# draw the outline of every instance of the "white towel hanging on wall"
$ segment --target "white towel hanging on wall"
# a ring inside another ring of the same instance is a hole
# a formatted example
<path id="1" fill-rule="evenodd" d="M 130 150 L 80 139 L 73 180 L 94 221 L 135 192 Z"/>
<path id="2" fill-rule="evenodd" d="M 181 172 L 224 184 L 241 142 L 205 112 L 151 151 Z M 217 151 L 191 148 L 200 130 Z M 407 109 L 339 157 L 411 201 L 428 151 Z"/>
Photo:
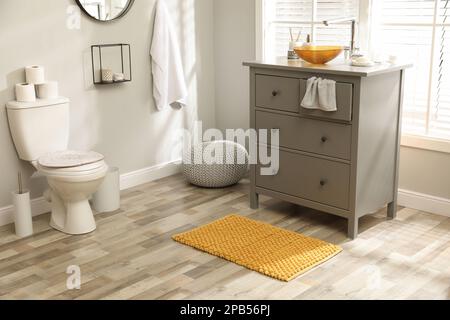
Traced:
<path id="1" fill-rule="evenodd" d="M 158 110 L 162 110 L 168 106 L 178 106 L 182 107 L 186 105 L 187 94 L 187 88 L 178 41 L 170 17 L 168 10 L 163 0 L 158 0 L 156 6 L 156 13 L 153 36 L 150 54 L 152 58 L 153 93 L 156 104 Z"/>

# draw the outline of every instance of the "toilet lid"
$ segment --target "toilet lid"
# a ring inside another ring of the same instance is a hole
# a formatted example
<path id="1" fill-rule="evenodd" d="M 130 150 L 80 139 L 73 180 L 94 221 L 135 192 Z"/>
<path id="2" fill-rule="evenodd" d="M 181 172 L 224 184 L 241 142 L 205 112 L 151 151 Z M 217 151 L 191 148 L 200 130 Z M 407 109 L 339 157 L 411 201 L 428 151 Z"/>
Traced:
<path id="1" fill-rule="evenodd" d="M 98 162 L 104 160 L 104 156 L 96 152 L 84 152 L 68 150 L 69 151 L 62 151 L 58 152 L 50 153 L 42 157 L 38 161 L 39 165 L 49 168 L 66 168 L 77 167 Z"/>

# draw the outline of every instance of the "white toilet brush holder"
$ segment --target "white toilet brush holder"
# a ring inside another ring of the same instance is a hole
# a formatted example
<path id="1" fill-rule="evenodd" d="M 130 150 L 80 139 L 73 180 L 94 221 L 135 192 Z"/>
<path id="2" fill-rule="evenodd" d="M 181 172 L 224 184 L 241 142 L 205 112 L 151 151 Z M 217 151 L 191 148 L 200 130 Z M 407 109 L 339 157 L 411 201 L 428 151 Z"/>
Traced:
<path id="1" fill-rule="evenodd" d="M 94 210 L 98 212 L 98 213 L 113 212 L 120 209 L 120 173 L 119 168 L 111 167 L 113 168 L 109 168 L 108 172 L 101 185 L 97 192 L 93 195 L 92 203 Z"/>
<path id="2" fill-rule="evenodd" d="M 30 198 L 30 192 L 27 190 L 23 190 L 22 185 L 21 179 L 21 175 L 19 172 L 19 190 L 12 192 L 12 196 L 13 202 L 14 212 L 15 232 L 18 237 L 23 238 L 33 235 L 33 226 L 31 209 Z"/>

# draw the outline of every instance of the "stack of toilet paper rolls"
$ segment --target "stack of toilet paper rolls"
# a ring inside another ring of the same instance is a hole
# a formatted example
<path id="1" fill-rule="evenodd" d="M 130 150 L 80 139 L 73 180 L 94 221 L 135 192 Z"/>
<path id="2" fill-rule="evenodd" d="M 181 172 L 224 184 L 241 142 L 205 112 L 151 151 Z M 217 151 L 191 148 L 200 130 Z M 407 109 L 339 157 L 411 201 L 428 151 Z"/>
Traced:
<path id="1" fill-rule="evenodd" d="M 26 79 L 26 83 L 17 84 L 15 88 L 16 96 L 16 100 L 19 102 L 35 102 L 36 98 L 43 99 L 55 99 L 59 97 L 58 90 L 58 83 L 55 81 L 45 81 L 45 71 L 44 67 L 40 66 L 30 66 L 25 68 Z"/>

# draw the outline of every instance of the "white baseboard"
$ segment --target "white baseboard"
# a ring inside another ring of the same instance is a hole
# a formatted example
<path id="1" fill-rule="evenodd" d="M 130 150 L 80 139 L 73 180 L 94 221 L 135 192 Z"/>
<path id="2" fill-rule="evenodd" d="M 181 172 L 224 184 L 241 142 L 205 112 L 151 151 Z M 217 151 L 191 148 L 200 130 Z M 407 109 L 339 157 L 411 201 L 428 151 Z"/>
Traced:
<path id="1" fill-rule="evenodd" d="M 121 175 L 121 179 L 120 184 L 121 186 L 121 190 L 125 190 L 153 181 L 170 176 L 177 174 L 181 171 L 181 160 L 165 163 L 155 166 L 139 170 Z"/>
<path id="2" fill-rule="evenodd" d="M 153 181 L 177 174 L 181 171 L 181 160 L 178 160 L 139 170 L 121 175 L 120 182 L 121 186 L 121 190 L 125 190 L 131 188 Z M 51 210 L 48 202 L 42 197 L 31 200 L 31 207 L 33 216 L 36 216 L 47 213 Z M 14 210 L 12 205 L 0 209 L 0 226 L 3 226 L 14 222 L 13 214 Z"/>
<path id="3" fill-rule="evenodd" d="M 47 213 L 51 210 L 50 208 L 50 204 L 42 197 L 39 198 L 31 200 L 31 204 L 32 216 L 36 216 Z M 0 208 L 0 226 L 3 226 L 14 222 L 14 209 L 12 205 L 2 208 Z"/>
<path id="4" fill-rule="evenodd" d="M 398 204 L 405 207 L 409 208 L 423 211 L 439 215 L 450 217 L 450 199 L 441 198 L 429 195 L 406 190 L 399 190 Z"/>

